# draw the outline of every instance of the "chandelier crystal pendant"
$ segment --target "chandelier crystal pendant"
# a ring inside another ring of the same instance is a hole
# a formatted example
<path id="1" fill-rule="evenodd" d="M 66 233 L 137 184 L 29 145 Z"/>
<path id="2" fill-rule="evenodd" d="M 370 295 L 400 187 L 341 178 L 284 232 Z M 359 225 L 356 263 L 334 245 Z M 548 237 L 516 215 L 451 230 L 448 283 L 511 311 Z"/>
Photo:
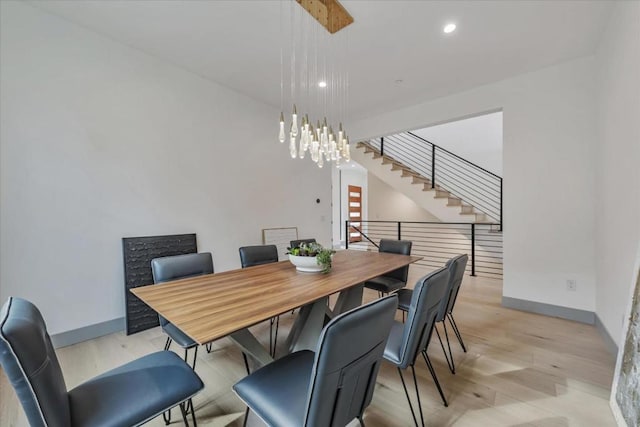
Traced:
<path id="1" fill-rule="evenodd" d="M 326 162 L 333 162 L 337 167 L 344 161 L 349 162 L 351 158 L 349 139 L 343 126 L 348 105 L 349 74 L 346 68 L 346 61 L 348 57 L 348 40 L 346 31 L 339 35 L 334 34 L 353 22 L 353 19 L 337 0 L 290 0 L 290 51 L 288 56 L 290 67 L 289 76 L 290 88 L 287 94 L 292 106 L 290 121 L 286 123 L 284 111 L 280 114 L 278 139 L 281 144 L 288 139 L 289 143 L 289 153 L 292 159 L 298 158 L 304 159 L 307 153 L 310 159 L 321 169 Z M 284 82 L 285 78 L 283 49 L 284 39 L 281 33 L 281 108 L 285 100 Z M 299 116 L 297 106 L 302 106 L 303 114 Z M 315 117 L 316 127 L 313 126 L 310 116 Z M 281 31 L 283 13 L 281 0 Z M 301 9 L 294 4 L 299 2 Z M 322 30 L 318 23 L 328 31 Z"/>

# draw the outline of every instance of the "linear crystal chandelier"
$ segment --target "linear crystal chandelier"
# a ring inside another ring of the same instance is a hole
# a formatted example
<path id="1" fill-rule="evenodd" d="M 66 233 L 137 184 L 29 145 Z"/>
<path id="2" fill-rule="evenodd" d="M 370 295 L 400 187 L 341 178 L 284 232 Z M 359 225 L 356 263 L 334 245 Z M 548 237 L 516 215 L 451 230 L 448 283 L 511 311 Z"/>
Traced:
<path id="1" fill-rule="evenodd" d="M 304 159 L 307 154 L 318 167 L 322 168 L 325 162 L 333 162 L 338 167 L 343 161 L 350 162 L 350 148 L 349 139 L 343 125 L 348 104 L 349 74 L 346 67 L 346 61 L 348 57 L 348 32 L 344 31 L 339 35 L 335 34 L 354 20 L 337 0 L 289 0 L 290 31 L 286 40 L 290 46 L 288 58 L 289 68 L 287 77 L 291 84 L 285 94 L 285 62 L 284 53 L 285 37 L 281 33 L 281 113 L 279 123 L 279 142 L 289 142 L 289 153 L 292 158 Z M 292 110 L 289 122 L 285 121 L 284 104 L 286 99 Z M 281 22 L 284 15 L 281 1 Z"/>

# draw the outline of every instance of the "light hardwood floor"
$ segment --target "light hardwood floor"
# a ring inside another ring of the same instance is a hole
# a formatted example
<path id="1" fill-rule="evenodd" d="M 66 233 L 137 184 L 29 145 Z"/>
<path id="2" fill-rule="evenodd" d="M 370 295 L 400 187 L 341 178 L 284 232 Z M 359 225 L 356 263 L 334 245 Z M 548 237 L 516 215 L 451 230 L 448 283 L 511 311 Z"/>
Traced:
<path id="1" fill-rule="evenodd" d="M 594 326 L 507 309 L 500 306 L 502 285 L 500 281 L 465 276 L 454 314 L 469 352 L 463 353 L 455 338 L 452 344 L 458 373 L 452 375 L 448 370 L 436 337 L 429 347 L 429 353 L 450 404 L 448 408 L 443 407 L 423 360 L 417 362 L 423 409 L 428 426 L 615 426 L 608 402 L 615 361 Z M 199 426 L 241 426 L 245 407 L 231 390 L 231 385 L 244 376 L 244 367 L 239 350 L 226 338 L 214 343 L 214 351 L 208 355 L 201 347 L 196 368 L 206 387 L 194 400 Z M 162 349 L 165 339 L 158 327 L 132 336 L 117 333 L 57 350 L 68 388 L 106 370 L 148 353 Z M 373 401 L 363 417 L 367 426 L 409 426 L 413 423 L 396 369 L 385 363 L 380 373 Z M 4 374 L 0 374 L 0 426 L 27 426 L 26 418 Z M 289 314 L 281 315 L 279 342 L 283 342 L 294 317 Z M 255 326 L 255 333 L 266 341 L 268 337 L 268 323 Z M 410 284 L 426 271 L 412 265 L 410 272 Z M 376 292 L 365 291 L 365 300 L 376 298 Z M 154 426 L 164 426 L 161 417 L 148 424 Z M 251 416 L 249 425 L 261 425 L 256 418 Z"/>

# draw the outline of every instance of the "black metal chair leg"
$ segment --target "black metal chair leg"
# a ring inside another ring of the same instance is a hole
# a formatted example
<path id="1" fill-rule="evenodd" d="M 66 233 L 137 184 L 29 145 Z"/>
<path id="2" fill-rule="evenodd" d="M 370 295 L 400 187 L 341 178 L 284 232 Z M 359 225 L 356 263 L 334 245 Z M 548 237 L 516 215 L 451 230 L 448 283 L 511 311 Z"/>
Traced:
<path id="1" fill-rule="evenodd" d="M 194 427 L 197 427 L 197 423 L 196 420 L 194 407 L 192 399 L 189 399 L 189 403 L 191 410 L 191 415 Z"/>
<path id="2" fill-rule="evenodd" d="M 269 339 L 269 354 L 272 355 L 273 353 L 273 330 L 274 318 L 270 318 L 270 325 L 269 334 L 270 332 Z"/>
<path id="3" fill-rule="evenodd" d="M 358 419 L 361 426 L 362 427 L 366 427 L 362 416 L 359 416 Z"/>
<path id="4" fill-rule="evenodd" d="M 243 423 L 243 427 L 245 427 L 247 426 L 247 422 L 249 414 L 249 407 L 247 407 L 245 411 L 245 414 Z"/>
<path id="5" fill-rule="evenodd" d="M 277 346 L 278 333 L 279 325 L 279 316 L 277 316 L 276 319 L 275 333 L 274 337 L 273 346 L 273 351 L 271 355 L 275 360 L 275 358 Z"/>
<path id="6" fill-rule="evenodd" d="M 171 422 L 171 409 L 170 409 L 162 414 L 165 425 L 169 425 Z"/>
<path id="7" fill-rule="evenodd" d="M 450 369 L 453 374 L 455 374 L 455 363 L 453 357 L 452 350 L 450 345 L 450 341 L 448 335 L 447 326 L 446 328 L 446 323 L 443 319 L 442 325 L 443 324 L 444 331 L 448 349 L 449 354 L 449 358 L 451 362 Z"/>
<path id="8" fill-rule="evenodd" d="M 454 318 L 453 317 L 452 313 L 448 313 L 448 317 L 451 325 L 452 325 L 454 332 L 462 348 L 466 354 L 467 350 L 464 344 L 460 333 Z"/>
<path id="9" fill-rule="evenodd" d="M 406 314 L 406 313 L 403 309 L 402 311 L 402 322 L 405 323 L 406 319 L 405 320 Z"/>
<path id="10" fill-rule="evenodd" d="M 207 353 L 211 353 L 212 349 L 212 343 L 209 343 L 205 345 Z"/>
<path id="11" fill-rule="evenodd" d="M 448 407 L 448 403 L 445 397 L 441 387 L 434 369 L 428 356 L 425 351 L 422 351 L 422 355 L 434 381 L 438 391 L 441 397 L 445 407 Z"/>
<path id="12" fill-rule="evenodd" d="M 172 342 L 172 339 L 169 337 L 167 337 L 167 339 L 165 343 L 164 350 L 167 351 L 168 351 Z"/>
<path id="13" fill-rule="evenodd" d="M 435 331 L 440 344 L 448 366 L 450 371 L 454 374 L 455 374 L 455 368 L 452 355 L 451 356 L 451 361 L 449 357 L 451 353 L 451 351 L 449 351 L 449 355 L 445 348 L 437 327 L 437 325 L 434 325 L 434 329 Z M 446 333 L 446 325 L 445 327 L 445 335 Z M 448 342 L 448 335 L 447 337 L 447 344 Z M 449 348 L 450 350 L 450 345 Z"/>
<path id="14" fill-rule="evenodd" d="M 184 402 L 179 404 L 180 409 L 182 416 L 184 424 L 188 427 L 189 425 L 187 417 L 187 412 L 185 407 L 185 403 Z"/>
<path id="15" fill-rule="evenodd" d="M 193 360 L 191 366 L 194 371 L 195 371 L 196 362 L 197 358 L 198 346 L 195 346 L 194 349 L 194 353 Z M 184 360 L 186 363 L 190 363 L 188 361 L 188 354 L 189 348 L 185 348 L 184 351 Z"/>
<path id="16" fill-rule="evenodd" d="M 185 409 L 186 407 L 186 413 L 189 414 L 189 413 L 193 414 L 194 410 L 193 406 L 193 402 L 192 399 L 189 399 L 186 403 Z"/>
<path id="17" fill-rule="evenodd" d="M 403 387 L 412 415 L 414 422 L 416 427 L 418 427 L 418 423 L 415 414 L 407 388 L 402 374 L 402 370 L 399 368 L 397 368 Z"/>
<path id="18" fill-rule="evenodd" d="M 196 360 L 197 360 L 198 346 L 195 346 L 194 349 L 195 349 L 194 352 L 192 368 L 195 372 Z"/>
<path id="19" fill-rule="evenodd" d="M 243 352 L 242 354 L 245 366 L 247 373 L 247 375 L 250 375 L 250 369 L 247 357 L 245 353 Z"/>
<path id="20" fill-rule="evenodd" d="M 419 411 L 420 413 L 421 423 L 422 427 L 424 427 L 425 426 L 423 413 L 421 406 L 418 384 L 417 378 L 415 373 L 415 369 L 413 365 L 411 365 L 411 368 L 414 382 L 415 390 L 417 398 Z"/>

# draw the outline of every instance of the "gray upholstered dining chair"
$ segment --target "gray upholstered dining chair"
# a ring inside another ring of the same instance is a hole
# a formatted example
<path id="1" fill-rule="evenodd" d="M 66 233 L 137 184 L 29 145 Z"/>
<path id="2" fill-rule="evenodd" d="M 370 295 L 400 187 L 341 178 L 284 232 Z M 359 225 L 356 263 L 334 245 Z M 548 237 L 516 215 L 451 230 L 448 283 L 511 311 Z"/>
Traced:
<path id="1" fill-rule="evenodd" d="M 156 258 L 151 261 L 151 266 L 154 283 L 157 284 L 165 282 L 208 274 L 213 274 L 214 270 L 211 253 L 196 253 Z M 198 344 L 181 330 L 160 315 L 158 315 L 161 327 L 167 336 L 164 349 L 169 351 L 172 341 L 184 349 L 184 359 L 187 363 L 189 350 L 194 348 L 192 367 L 195 370 L 198 348 Z M 164 421 L 168 425 L 171 421 L 171 412 L 170 410 L 163 414 Z M 245 354 L 243 353 L 245 368 L 249 372 L 248 362 Z M 207 352 L 211 352 L 212 343 L 205 345 Z M 193 411 L 193 407 L 190 404 L 187 408 L 188 411 Z"/>
<path id="2" fill-rule="evenodd" d="M 343 426 L 356 418 L 364 425 L 362 419 L 364 411 L 371 401 L 383 353 L 389 334 L 397 304 L 397 297 L 393 295 L 346 312 L 330 321 L 323 329 L 315 352 L 304 350 L 290 354 L 256 371 L 233 386 L 234 391 L 247 405 L 246 417 L 251 410 L 268 425 L 273 427 L 312 426 L 316 427 Z"/>
<path id="3" fill-rule="evenodd" d="M 211 253 L 196 253 L 156 258 L 151 261 L 151 266 L 153 278 L 155 284 L 213 273 L 214 269 Z M 184 360 L 187 361 L 188 351 L 194 348 L 194 353 L 192 365 L 194 370 L 196 365 L 198 344 L 181 330 L 158 314 L 160 324 L 167 337 L 164 349 L 169 351 L 172 341 L 184 349 Z M 210 352 L 211 348 L 211 344 L 207 344 L 207 351 Z"/>
<path id="4" fill-rule="evenodd" d="M 380 296 L 396 291 L 406 286 L 409 267 L 408 265 L 364 282 L 364 287 L 378 291 Z M 407 255 L 411 255 L 412 242 L 404 240 L 381 239 L 379 246 L 379 252 Z"/>
<path id="5" fill-rule="evenodd" d="M 290 242 L 290 248 L 296 248 L 300 246 L 302 244 L 316 243 L 316 239 L 314 238 L 308 238 L 310 239 L 306 239 L 292 240 Z"/>
<path id="6" fill-rule="evenodd" d="M 446 262 L 445 267 L 449 270 L 450 274 L 449 280 L 446 292 L 441 304 L 436 322 L 441 322 L 443 327 L 448 349 L 448 354 L 447 354 L 436 324 L 434 328 L 445 356 L 450 371 L 455 375 L 455 365 L 446 325 L 446 320 L 448 319 L 457 338 L 464 352 L 467 351 L 452 313 L 464 275 L 468 258 L 467 254 L 462 254 L 450 259 Z M 408 289 L 402 289 L 398 292 L 399 304 L 398 308 L 403 311 L 403 319 L 406 312 L 408 312 L 412 295 L 412 290 Z"/>
<path id="7" fill-rule="evenodd" d="M 245 246 L 239 248 L 240 259 L 242 268 L 271 263 L 278 262 L 278 251 L 276 245 L 256 245 L 254 246 Z"/>
<path id="8" fill-rule="evenodd" d="M 278 262 L 278 251 L 276 245 L 257 245 L 253 246 L 245 246 L 239 248 L 240 259 L 242 268 L 246 268 L 254 266 Z M 270 318 L 269 353 L 273 356 L 275 356 L 277 341 L 279 321 L 279 315 L 274 318 Z"/>
<path id="9" fill-rule="evenodd" d="M 10 297 L 0 312 L 0 363 L 19 399 L 30 425 L 34 427 L 55 426 L 86 427 L 93 426 L 116 426 L 125 427 L 143 424 L 175 406 L 180 406 L 184 423 L 188 426 L 186 407 L 192 405 L 191 400 L 204 386 L 197 374 L 173 352 L 161 351 L 140 358 L 91 379 L 68 391 L 60 366 L 43 318 L 36 306 L 23 299 Z M 196 426 L 195 413 L 190 413 Z"/>
<path id="10" fill-rule="evenodd" d="M 402 370 L 411 367 L 422 425 L 424 427 L 424 419 L 420 399 L 419 389 L 414 367 L 417 357 L 421 353 L 443 401 L 445 406 L 449 406 L 447 402 L 431 362 L 426 352 L 441 302 L 445 294 L 449 278 L 449 271 L 445 268 L 441 268 L 419 279 L 416 284 L 411 299 L 406 323 L 394 321 L 384 353 L 384 359 L 396 365 L 411 411 L 416 427 L 418 423 L 404 379 Z"/>

